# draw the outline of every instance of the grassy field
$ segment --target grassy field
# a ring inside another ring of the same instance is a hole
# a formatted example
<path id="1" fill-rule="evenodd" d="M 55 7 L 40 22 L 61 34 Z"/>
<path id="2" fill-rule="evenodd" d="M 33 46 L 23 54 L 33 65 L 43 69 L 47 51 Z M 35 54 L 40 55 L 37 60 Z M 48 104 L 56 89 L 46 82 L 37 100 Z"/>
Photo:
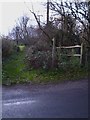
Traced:
<path id="1" fill-rule="evenodd" d="M 17 84 L 22 83 L 55 83 L 64 81 L 69 80 L 78 80 L 83 78 L 87 78 L 87 71 L 85 69 L 71 70 L 66 72 L 62 70 L 58 69 L 54 70 L 43 70 L 41 69 L 37 70 L 33 69 L 31 70 L 27 70 L 26 67 L 24 60 L 25 56 L 25 53 L 23 52 L 18 52 L 20 53 L 16 53 L 10 56 L 10 57 L 3 61 L 2 70 L 2 84 L 7 85 Z"/>

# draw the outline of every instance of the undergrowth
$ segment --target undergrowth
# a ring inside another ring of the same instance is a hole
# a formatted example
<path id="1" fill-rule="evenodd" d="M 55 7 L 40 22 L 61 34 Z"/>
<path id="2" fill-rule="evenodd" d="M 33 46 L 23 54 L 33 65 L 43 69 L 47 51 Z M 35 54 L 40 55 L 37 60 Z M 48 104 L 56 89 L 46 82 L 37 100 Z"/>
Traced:
<path id="1" fill-rule="evenodd" d="M 28 70 L 26 67 L 26 64 L 24 60 L 25 58 L 25 52 L 17 52 L 19 53 L 15 53 L 5 60 L 3 61 L 2 68 L 2 84 L 4 85 L 8 85 L 24 83 L 40 83 L 38 84 L 43 83 L 55 83 L 64 81 L 69 80 L 78 80 L 83 78 L 87 78 L 87 69 L 85 68 L 66 69 L 62 69 L 62 68 L 51 70 L 39 69 L 35 70 L 37 69 L 32 69 Z"/>

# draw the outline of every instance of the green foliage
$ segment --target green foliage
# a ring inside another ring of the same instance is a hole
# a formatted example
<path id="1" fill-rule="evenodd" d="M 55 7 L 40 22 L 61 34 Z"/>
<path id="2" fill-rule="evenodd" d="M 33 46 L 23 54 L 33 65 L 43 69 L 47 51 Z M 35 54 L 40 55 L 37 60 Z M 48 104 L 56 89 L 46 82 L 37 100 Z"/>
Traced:
<path id="1" fill-rule="evenodd" d="M 73 56 L 69 57 L 65 55 L 61 55 L 59 59 L 58 66 L 60 69 L 67 71 L 67 70 L 78 69 L 81 67 L 80 62 L 80 58 Z"/>
<path id="2" fill-rule="evenodd" d="M 71 67 L 74 68 L 79 68 L 80 66 L 80 58 L 72 56 L 70 60 Z"/>
<path id="3" fill-rule="evenodd" d="M 57 51 L 58 59 L 58 67 L 62 69 L 67 71 L 68 70 L 77 69 L 81 67 L 80 61 L 80 57 L 74 56 L 74 54 L 79 54 L 75 52 L 79 52 L 77 49 L 62 49 Z M 72 50 L 73 50 L 73 51 L 72 52 Z M 78 51 L 76 51 L 76 50 L 77 50 Z"/>
<path id="4" fill-rule="evenodd" d="M 87 77 L 87 73 L 86 69 L 81 68 L 79 58 L 77 57 L 71 56 L 73 57 L 68 57 L 64 54 L 69 51 L 65 51 L 61 56 L 60 54 L 58 62 L 58 67 L 52 70 L 51 67 L 52 57 L 52 53 L 50 49 L 49 50 L 45 50 L 47 49 L 42 47 L 33 46 L 29 48 L 28 49 L 25 53 L 25 51 L 20 51 L 15 53 L 15 52 L 9 57 L 5 60 L 3 62 L 2 79 L 2 83 L 6 85 L 8 85 L 20 83 L 46 83 L 51 82 L 51 83 L 64 81 L 69 80 L 74 80 L 78 79 L 85 78 Z"/>
<path id="5" fill-rule="evenodd" d="M 38 69 L 34 69 L 28 70 L 26 67 L 26 63 L 24 61 L 25 57 L 25 53 L 23 52 L 17 52 L 19 53 L 15 53 L 9 57 L 6 61 L 3 61 L 2 78 L 2 84 L 7 85 L 17 84 L 24 83 L 55 83 L 68 80 L 74 80 L 84 78 L 87 76 L 87 71 L 84 69 L 79 68 L 78 70 L 73 68 L 74 69 L 67 69 L 67 71 L 60 68 L 59 69 L 49 70 L 44 69 L 40 68 Z"/>
<path id="6" fill-rule="evenodd" d="M 3 65 L 2 69 L 3 67 L 2 72 L 2 83 L 4 83 L 5 81 L 5 83 L 9 81 L 9 82 L 13 80 L 13 82 L 16 82 L 19 77 L 23 70 L 22 68 L 24 68 L 23 60 L 24 58 L 23 59 L 23 54 L 21 53 L 15 53 L 9 57 L 6 61 L 3 61 Z M 14 81 L 15 79 L 16 81 Z"/>

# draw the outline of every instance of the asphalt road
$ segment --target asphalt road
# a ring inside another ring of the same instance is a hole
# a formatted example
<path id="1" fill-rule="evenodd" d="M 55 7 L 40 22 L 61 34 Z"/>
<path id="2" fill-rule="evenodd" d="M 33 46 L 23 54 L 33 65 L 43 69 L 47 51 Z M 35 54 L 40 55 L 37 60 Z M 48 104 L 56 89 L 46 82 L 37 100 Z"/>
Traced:
<path id="1" fill-rule="evenodd" d="M 5 118 L 87 118 L 88 116 L 88 80 L 79 80 L 81 81 L 68 82 L 59 84 L 39 85 L 19 85 L 8 87 L 3 86 L 2 91 L 2 96 L 3 100 L 2 107 L 2 117 Z"/>

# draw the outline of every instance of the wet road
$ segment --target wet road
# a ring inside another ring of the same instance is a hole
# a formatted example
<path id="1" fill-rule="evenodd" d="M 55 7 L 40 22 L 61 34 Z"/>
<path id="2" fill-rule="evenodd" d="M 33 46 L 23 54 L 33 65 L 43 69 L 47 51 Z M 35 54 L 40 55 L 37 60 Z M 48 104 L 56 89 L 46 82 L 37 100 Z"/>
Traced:
<path id="1" fill-rule="evenodd" d="M 7 87 L 4 86 L 2 90 L 3 95 L 2 114 L 3 118 L 87 118 L 88 116 L 88 80 L 79 80 L 81 81 L 68 82 L 59 84 L 51 85 L 19 85 L 15 86 Z"/>

